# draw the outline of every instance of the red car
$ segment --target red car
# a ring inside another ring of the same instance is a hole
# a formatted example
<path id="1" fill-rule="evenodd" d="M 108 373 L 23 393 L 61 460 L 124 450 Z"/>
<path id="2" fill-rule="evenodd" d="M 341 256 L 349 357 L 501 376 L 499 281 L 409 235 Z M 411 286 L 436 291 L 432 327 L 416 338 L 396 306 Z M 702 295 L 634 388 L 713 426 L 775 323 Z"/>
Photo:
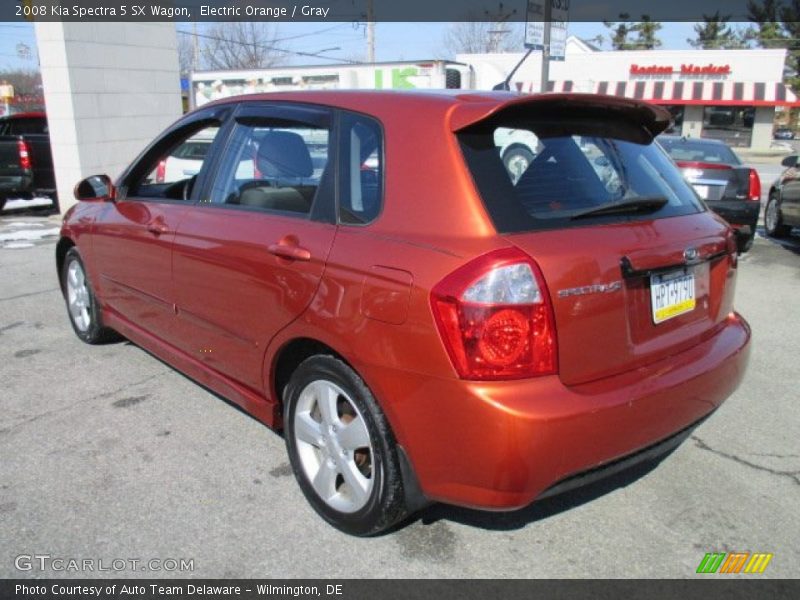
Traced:
<path id="1" fill-rule="evenodd" d="M 748 360 L 750 329 L 733 305 L 737 268 L 736 242 L 731 228 L 702 204 L 669 158 L 652 140 L 669 125 L 669 113 L 642 102 L 604 96 L 566 94 L 339 92 L 319 91 L 229 98 L 187 114 L 156 139 L 113 184 L 106 176 L 89 177 L 75 188 L 79 203 L 65 215 L 56 259 L 72 326 L 80 339 L 95 344 L 121 334 L 284 433 L 293 470 L 306 497 L 324 519 L 348 533 L 365 535 L 383 531 L 425 504 L 433 501 L 508 511 L 671 449 L 738 387 Z M 214 138 L 198 172 L 171 181 L 156 177 L 159 163 L 183 142 L 196 135 Z M 534 158 L 521 177 L 506 171 L 496 143 L 510 128 L 530 130 L 536 139 Z"/>

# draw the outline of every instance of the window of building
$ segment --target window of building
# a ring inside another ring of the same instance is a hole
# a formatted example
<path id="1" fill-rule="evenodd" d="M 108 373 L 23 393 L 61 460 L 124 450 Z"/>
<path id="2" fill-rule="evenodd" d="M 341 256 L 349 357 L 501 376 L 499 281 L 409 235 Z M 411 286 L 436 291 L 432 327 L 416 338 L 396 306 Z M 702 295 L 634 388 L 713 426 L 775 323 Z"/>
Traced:
<path id="1" fill-rule="evenodd" d="M 672 123 L 668 129 L 663 133 L 677 135 L 682 134 L 685 107 L 682 105 L 664 105 L 661 107 L 669 111 L 672 117 Z"/>
<path id="2" fill-rule="evenodd" d="M 704 106 L 703 123 L 701 137 L 719 140 L 733 147 L 747 147 L 751 145 L 752 133 L 755 115 L 755 107 L 749 106 Z"/>

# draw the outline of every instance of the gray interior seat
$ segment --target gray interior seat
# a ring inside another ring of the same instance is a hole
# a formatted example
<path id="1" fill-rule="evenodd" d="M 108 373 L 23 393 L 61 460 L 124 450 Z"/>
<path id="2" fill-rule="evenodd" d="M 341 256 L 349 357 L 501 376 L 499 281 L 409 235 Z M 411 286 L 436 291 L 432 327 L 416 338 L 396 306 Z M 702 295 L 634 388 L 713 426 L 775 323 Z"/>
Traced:
<path id="1" fill-rule="evenodd" d="M 316 186 L 302 185 L 302 179 L 311 177 L 313 173 L 313 163 L 305 142 L 299 134 L 287 131 L 273 131 L 267 133 L 262 139 L 257 152 L 256 161 L 258 171 L 274 185 L 259 185 L 242 190 L 239 200 L 240 205 L 254 206 L 268 209 L 306 213 L 310 212 Z"/>

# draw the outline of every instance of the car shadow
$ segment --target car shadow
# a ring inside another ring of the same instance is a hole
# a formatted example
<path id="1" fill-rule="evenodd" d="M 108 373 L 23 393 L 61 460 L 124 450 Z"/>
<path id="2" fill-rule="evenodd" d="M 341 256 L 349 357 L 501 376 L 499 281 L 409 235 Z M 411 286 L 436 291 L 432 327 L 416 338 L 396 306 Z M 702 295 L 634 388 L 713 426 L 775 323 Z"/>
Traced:
<path id="1" fill-rule="evenodd" d="M 652 471 L 676 449 L 656 458 L 639 463 L 603 479 L 563 493 L 537 501 L 527 507 L 509 512 L 483 511 L 442 504 L 434 504 L 416 514 L 398 527 L 403 528 L 413 523 L 420 522 L 427 527 L 443 520 L 449 521 L 485 530 L 508 531 L 521 529 L 532 523 L 542 521 L 595 500 L 609 493 L 626 487 L 634 483 Z"/>
<path id="2" fill-rule="evenodd" d="M 545 520 L 562 513 L 579 507 L 617 490 L 622 489 L 638 481 L 657 467 L 684 443 L 680 443 L 675 447 L 654 458 L 640 462 L 604 478 L 571 490 L 535 502 L 521 509 L 507 512 L 472 509 L 438 503 L 433 504 L 419 511 L 380 534 L 385 535 L 404 529 L 416 522 L 428 527 L 440 521 L 449 521 L 485 530 L 508 531 L 521 529 L 532 523 Z M 266 425 L 235 403 L 180 371 L 151 352 L 129 340 L 123 338 L 122 343 L 140 349 L 188 381 L 198 386 L 235 409 L 244 416 L 256 422 L 269 432 L 283 439 L 283 431 L 274 429 Z"/>
<path id="3" fill-rule="evenodd" d="M 800 255 L 800 228 L 793 228 L 789 235 L 783 238 L 774 238 L 767 235 L 763 227 L 759 226 L 757 229 L 757 236 L 776 246 L 779 246 L 795 254 Z"/>
<path id="4" fill-rule="evenodd" d="M 257 423 L 265 429 L 283 439 L 283 431 L 272 428 L 265 424 L 253 415 L 231 400 L 213 390 L 197 380 L 184 373 L 172 365 L 151 352 L 147 349 L 125 338 L 120 338 L 111 343 L 122 343 L 122 345 L 134 347 L 144 352 L 168 368 L 177 375 L 197 386 L 236 410 L 249 419 Z"/>

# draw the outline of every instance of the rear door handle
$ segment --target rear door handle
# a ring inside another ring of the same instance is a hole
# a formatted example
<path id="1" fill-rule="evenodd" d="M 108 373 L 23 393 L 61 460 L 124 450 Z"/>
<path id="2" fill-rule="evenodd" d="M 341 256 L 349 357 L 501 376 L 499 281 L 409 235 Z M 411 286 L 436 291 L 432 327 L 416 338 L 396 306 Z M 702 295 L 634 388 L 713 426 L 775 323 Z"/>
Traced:
<path id="1" fill-rule="evenodd" d="M 290 260 L 309 261 L 311 258 L 311 254 L 307 249 L 297 246 L 282 244 L 273 244 L 268 247 L 268 252 L 276 256 Z"/>

